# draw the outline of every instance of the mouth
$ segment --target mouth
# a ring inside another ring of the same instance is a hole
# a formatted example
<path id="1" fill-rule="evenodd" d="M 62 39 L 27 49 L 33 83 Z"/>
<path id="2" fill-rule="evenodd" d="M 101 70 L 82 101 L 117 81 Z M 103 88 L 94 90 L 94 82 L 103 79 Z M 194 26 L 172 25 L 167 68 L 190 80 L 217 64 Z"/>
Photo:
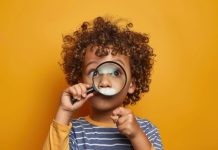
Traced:
<path id="1" fill-rule="evenodd" d="M 98 90 L 100 94 L 101 93 L 103 95 L 108 96 L 112 96 L 116 94 L 117 94 L 117 90 L 113 88 L 101 88 Z"/>

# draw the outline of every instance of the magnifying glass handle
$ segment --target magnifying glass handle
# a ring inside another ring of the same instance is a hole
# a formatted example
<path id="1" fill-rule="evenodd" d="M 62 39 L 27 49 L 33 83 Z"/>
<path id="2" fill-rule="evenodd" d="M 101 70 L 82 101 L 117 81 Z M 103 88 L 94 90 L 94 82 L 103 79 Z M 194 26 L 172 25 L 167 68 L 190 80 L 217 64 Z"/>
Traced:
<path id="1" fill-rule="evenodd" d="M 86 92 L 87 95 L 94 92 L 96 90 L 92 87 L 90 88 L 88 88 Z M 77 99 L 73 98 L 71 100 L 72 105 L 73 104 L 78 101 Z"/>
<path id="2" fill-rule="evenodd" d="M 92 88 L 88 88 L 86 92 L 87 95 L 94 92 L 95 91 L 94 87 L 90 87 Z"/>

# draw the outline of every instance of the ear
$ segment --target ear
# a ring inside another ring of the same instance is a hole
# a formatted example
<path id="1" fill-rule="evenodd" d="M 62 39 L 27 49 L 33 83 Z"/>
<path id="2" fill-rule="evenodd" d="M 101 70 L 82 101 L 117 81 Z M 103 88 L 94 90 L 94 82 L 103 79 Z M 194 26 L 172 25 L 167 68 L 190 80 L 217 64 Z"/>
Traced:
<path id="1" fill-rule="evenodd" d="M 129 86 L 128 93 L 130 94 L 134 93 L 135 89 L 136 89 L 136 85 L 134 80 L 132 79 Z"/>

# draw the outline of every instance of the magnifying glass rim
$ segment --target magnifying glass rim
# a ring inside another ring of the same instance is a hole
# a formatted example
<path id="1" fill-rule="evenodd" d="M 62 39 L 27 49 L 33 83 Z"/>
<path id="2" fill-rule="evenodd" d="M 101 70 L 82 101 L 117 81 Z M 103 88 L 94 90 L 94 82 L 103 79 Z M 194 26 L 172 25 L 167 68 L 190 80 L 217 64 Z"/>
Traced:
<path id="1" fill-rule="evenodd" d="M 96 87 L 94 83 L 95 83 L 94 80 L 94 75 L 92 78 L 93 86 L 91 86 L 95 89 L 94 90 L 101 94 L 105 96 L 112 96 L 116 95 L 122 91 L 126 85 L 127 81 L 127 75 L 125 69 L 118 63 L 114 61 L 106 61 L 102 63 L 97 66 L 94 72 L 98 70 L 98 68 L 106 63 L 110 63 L 118 65 L 122 70 L 124 72 L 125 78 L 125 82 L 123 86 L 119 92 L 113 95 L 107 95 L 100 93 L 98 89 Z"/>

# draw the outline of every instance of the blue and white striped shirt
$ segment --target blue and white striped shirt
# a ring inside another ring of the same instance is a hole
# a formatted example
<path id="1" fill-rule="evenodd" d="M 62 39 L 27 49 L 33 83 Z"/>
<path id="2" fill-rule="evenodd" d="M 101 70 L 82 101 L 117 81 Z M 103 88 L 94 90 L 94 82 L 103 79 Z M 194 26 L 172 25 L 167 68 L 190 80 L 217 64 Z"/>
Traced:
<path id="1" fill-rule="evenodd" d="M 71 121 L 73 125 L 70 132 L 70 140 L 69 142 L 70 146 L 70 150 L 133 150 L 133 148 L 130 142 L 127 137 L 126 137 L 119 132 L 117 128 L 113 127 L 104 127 L 95 125 L 89 121 L 91 119 L 88 117 L 82 117 Z M 138 123 L 145 133 L 147 137 L 155 149 L 156 150 L 163 150 L 163 146 L 161 140 L 160 135 L 158 130 L 152 123 L 145 119 L 141 119 L 137 117 L 136 119 Z"/>

